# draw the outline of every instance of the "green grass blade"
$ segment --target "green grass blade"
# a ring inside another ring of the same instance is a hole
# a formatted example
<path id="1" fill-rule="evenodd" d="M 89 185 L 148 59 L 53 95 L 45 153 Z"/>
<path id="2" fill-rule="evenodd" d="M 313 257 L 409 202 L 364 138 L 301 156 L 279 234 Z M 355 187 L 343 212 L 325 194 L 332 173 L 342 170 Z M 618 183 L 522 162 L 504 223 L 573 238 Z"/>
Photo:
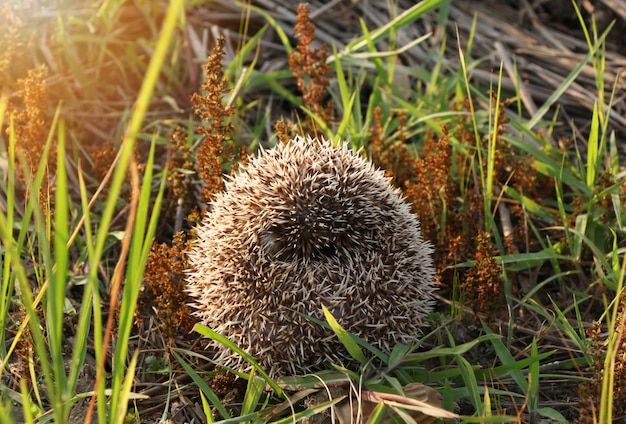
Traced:
<path id="1" fill-rule="evenodd" d="M 208 424 L 212 424 L 214 422 L 210 405 L 206 397 L 206 396 L 202 390 L 199 390 L 199 395 L 201 399 L 202 407 L 205 417 L 206 421 Z"/>
<path id="2" fill-rule="evenodd" d="M 485 408 L 481 397 L 479 388 L 473 368 L 465 358 L 461 356 L 457 356 L 456 361 L 459 366 L 459 369 L 464 382 L 465 387 L 469 395 L 470 400 L 473 404 L 475 408 L 479 413 L 483 413 L 484 409 Z"/>
<path id="3" fill-rule="evenodd" d="M 616 295 L 612 303 L 610 310 L 607 310 L 606 319 L 608 327 L 607 344 L 603 367 L 603 376 L 600 397 L 599 418 L 600 422 L 610 422 L 613 418 L 615 391 L 615 386 L 616 366 L 621 366 L 621 359 L 618 358 L 619 353 L 623 346 L 626 328 L 626 314 L 623 312 L 620 301 L 624 295 L 624 283 L 626 280 L 626 255 L 623 255 L 622 263 L 617 280 Z"/>
<path id="4" fill-rule="evenodd" d="M 547 352 L 516 361 L 510 362 L 509 364 L 496 366 L 490 369 L 480 370 L 476 372 L 477 378 L 498 375 L 502 380 L 506 377 L 505 373 L 510 375 L 512 369 L 520 372 L 525 369 L 540 363 L 546 359 L 554 355 L 555 351 Z"/>
<path id="5" fill-rule="evenodd" d="M 446 356 L 462 355 L 466 353 L 477 346 L 478 344 L 498 338 L 499 336 L 493 334 L 487 334 L 480 336 L 474 340 L 463 344 L 451 347 L 437 347 L 425 352 L 417 352 L 405 355 L 402 363 L 413 363 L 413 361 L 417 361 L 422 362 L 429 359 Z"/>
<path id="6" fill-rule="evenodd" d="M 535 115 L 531 119 L 526 122 L 525 127 L 530 130 L 534 128 L 549 110 L 551 106 L 561 98 L 565 92 L 580 74 L 590 60 L 596 53 L 606 38 L 610 30 L 610 26 L 590 49 L 590 50 L 580 62 L 557 88 L 537 111 Z"/>
<path id="7" fill-rule="evenodd" d="M 337 321 L 325 305 L 322 305 L 323 312 L 326 319 L 331 328 L 335 333 L 350 355 L 355 359 L 362 364 L 366 364 L 368 361 L 363 352 L 351 336 Z"/>
<path id="8" fill-rule="evenodd" d="M 290 53 L 293 49 L 290 42 L 289 36 L 285 32 L 281 26 L 276 20 L 269 12 L 262 8 L 251 5 L 248 3 L 237 2 L 236 4 L 240 7 L 250 8 L 250 9 L 264 17 L 264 18 L 276 33 L 287 53 Z"/>
<path id="9" fill-rule="evenodd" d="M 126 281 L 120 307 L 116 349 L 114 360 L 114 370 L 112 386 L 113 394 L 111 401 L 111 408 L 118 404 L 117 394 L 122 383 L 127 377 L 123 371 L 132 327 L 135 317 L 135 312 L 145 267 L 152 242 L 157 223 L 158 215 L 164 192 L 167 173 L 163 172 L 160 188 L 153 206 L 151 204 L 152 178 L 154 163 L 156 137 L 154 137 L 151 148 L 145 168 L 144 181 L 142 186 L 134 224 L 126 274 Z M 126 403 L 123 399 L 119 399 L 121 403 Z"/>
<path id="10" fill-rule="evenodd" d="M 367 421 L 367 424 L 378 424 L 382 423 L 386 415 L 387 409 L 384 403 L 378 403 L 370 415 Z"/>
<path id="11" fill-rule="evenodd" d="M 31 216 L 35 216 L 35 233 L 38 255 L 34 262 L 44 267 L 44 272 L 36 275 L 36 280 L 40 288 L 37 299 L 33 297 L 29 279 L 21 259 L 21 252 L 22 241 L 16 241 L 13 236 L 13 228 L 8 228 L 8 219 L 4 212 L 0 207 L 0 239 L 4 248 L 7 259 L 11 260 L 12 273 L 19 288 L 19 301 L 26 311 L 26 315 L 10 348 L 8 354 L 13 352 L 27 325 L 30 329 L 35 354 L 39 359 L 39 364 L 46 386 L 50 388 L 47 399 L 52 408 L 52 414 L 57 421 L 65 422 L 64 401 L 62 395 L 65 385 L 61 376 L 60 387 L 54 388 L 55 376 L 58 372 L 50 362 L 50 358 L 47 341 L 42 330 L 42 325 L 36 308 L 41 300 L 45 298 L 50 280 L 53 275 L 54 264 L 51 257 L 50 236 L 50 212 L 45 219 L 40 202 L 40 190 L 44 179 L 47 175 L 47 161 L 51 148 L 54 134 L 56 130 L 61 108 L 57 108 L 52 124 L 49 130 L 46 142 L 42 150 L 42 156 L 34 178 L 30 175 L 29 166 L 25 160 L 21 160 L 22 170 L 25 175 L 25 181 L 29 181 L 27 203 L 22 222 L 29 222 Z M 14 123 L 14 118 L 11 114 L 9 118 L 9 152 L 15 152 L 16 141 Z M 19 237 L 26 237 L 26 231 L 22 231 Z M 33 378 L 35 371 L 33 366 L 30 373 Z"/>
<path id="12" fill-rule="evenodd" d="M 24 423 L 33 424 L 35 421 L 33 412 L 37 412 L 41 413 L 41 411 L 33 411 L 33 406 L 29 398 L 28 393 L 29 391 L 25 380 L 20 380 L 20 390 Z M 6 417 L 2 421 L 8 424 L 12 422 Z"/>
<path id="13" fill-rule="evenodd" d="M 63 332 L 65 296 L 69 263 L 69 255 L 67 247 L 69 236 L 69 203 L 68 184 L 65 163 L 65 122 L 61 120 L 58 127 L 56 187 L 54 218 L 54 264 L 48 290 L 46 306 L 46 322 L 48 330 L 47 338 L 54 371 L 55 385 L 47 389 L 56 391 L 60 404 L 55 406 L 64 417 L 69 416 L 68 400 L 74 394 L 68 391 L 67 377 L 65 373 L 64 356 L 64 337 Z"/>
<path id="14" fill-rule="evenodd" d="M 75 336 L 75 342 L 73 347 L 71 363 L 68 378 L 68 384 L 74 392 L 80 371 L 83 367 L 85 357 L 91 322 L 93 298 L 93 292 L 98 290 L 97 281 L 92 281 L 88 276 L 83 295 Z M 85 246 L 87 253 L 88 260 L 93 254 L 93 242 L 91 222 L 91 218 L 89 210 L 87 191 L 83 174 L 79 167 L 78 177 L 82 210 L 85 218 L 84 222 L 85 230 L 84 232 L 86 241 Z"/>
<path id="15" fill-rule="evenodd" d="M 596 182 L 600 168 L 601 163 L 600 156 L 600 149 L 601 149 L 599 137 L 599 120 L 598 101 L 594 102 L 589 138 L 587 141 L 587 155 L 586 178 L 586 183 L 589 188 L 593 190 L 596 186 Z"/>
<path id="16" fill-rule="evenodd" d="M 244 415 L 255 412 L 258 407 L 260 399 L 265 387 L 265 385 L 262 379 L 255 378 L 254 369 L 253 369 L 249 376 L 246 390 L 242 404 L 241 415 Z"/>
<path id="17" fill-rule="evenodd" d="M 2 186 L 6 202 L 6 230 L 14 228 L 15 200 L 15 144 L 11 143 L 8 149 L 4 150 L 8 153 L 4 171 L 6 172 L 6 187 L 4 184 L 4 176 L 0 168 L 0 183 Z M 7 329 L 8 315 L 12 303 L 12 299 L 14 291 L 14 277 L 11 272 L 11 264 L 12 260 L 10 256 L 11 252 L 2 249 L 4 256 L 2 262 L 2 275 L 0 295 L 0 329 Z M 5 362 L 9 358 L 6 347 L 6 331 L 0 331 L 0 355 L 3 359 L 0 364 L 0 376 L 5 372 Z M 0 99 L 0 128 L 2 128 L 8 100 L 6 93 L 3 93 Z M 17 251 L 21 251 L 22 247 L 18 241 L 16 248 Z M 2 143 L 0 149 L 8 147 Z M 0 204 L 0 211 L 3 209 Z"/>
<path id="18" fill-rule="evenodd" d="M 221 415 L 226 418 L 231 418 L 230 414 L 214 392 L 203 378 L 174 350 L 172 350 L 172 354 L 177 361 L 181 364 L 187 375 L 189 375 L 199 388 L 203 396 L 206 396 Z M 212 414 L 207 415 L 207 420 L 212 420 Z"/>
<path id="19" fill-rule="evenodd" d="M 122 187 L 132 158 L 135 152 L 135 144 L 159 76 L 161 67 L 165 59 L 170 41 L 184 10 L 184 0 L 171 0 L 167 9 L 161 32 L 136 101 L 134 111 L 131 117 L 122 146 L 119 153 L 116 167 L 108 194 L 109 200 L 106 204 L 96 242 L 95 256 L 100 257 L 108 234 L 109 224 L 116 207 L 115 199 L 119 196 Z M 112 397 L 109 405 L 112 410 L 117 410 L 121 389 L 121 385 L 125 375 L 125 365 L 128 335 L 140 286 L 141 276 L 145 262 L 146 252 L 151 241 L 151 235 L 146 234 L 145 226 L 138 226 L 134 232 L 130 253 L 133 259 L 140 259 L 136 262 L 129 262 L 129 271 L 120 313 L 120 333 L 116 348 L 112 387 Z M 104 402 L 98 402 L 98 414 L 100 421 L 105 418 Z M 150 204 L 144 200 L 138 206 L 138 210 L 145 213 Z M 145 190 L 150 190 L 151 181 L 147 180 L 142 188 L 143 199 L 145 197 Z M 140 220 L 145 219 L 146 215 L 139 215 Z M 98 363 L 103 364 L 102 358 L 98 358 Z M 99 366 L 99 376 L 102 371 L 102 365 Z M 155 216 L 159 206 L 155 206 Z"/>
<path id="20" fill-rule="evenodd" d="M 367 50 L 370 55 L 368 58 L 369 62 L 373 62 L 378 78 L 382 81 L 388 82 L 386 68 L 381 58 L 378 54 L 375 44 L 371 38 L 371 35 L 367 28 L 363 19 L 360 19 L 360 24 L 364 39 L 366 43 Z"/>
<path id="21" fill-rule="evenodd" d="M 508 196 L 517 201 L 521 203 L 524 207 L 530 214 L 534 215 L 554 224 L 556 224 L 557 220 L 557 216 L 547 208 L 533 199 L 518 192 L 513 188 L 509 186 L 503 187 L 504 191 Z"/>
<path id="22" fill-rule="evenodd" d="M 276 421 L 275 424 L 291 424 L 295 422 L 299 422 L 305 418 L 311 417 L 320 413 L 345 399 L 345 394 L 344 396 L 340 396 L 329 401 L 325 402 L 319 404 L 314 407 L 308 408 L 296 414 Z"/>
<path id="23" fill-rule="evenodd" d="M 263 27 L 241 47 L 241 49 L 237 51 L 237 57 L 240 58 L 245 58 L 251 53 L 254 48 L 259 48 L 261 39 L 269 27 L 267 25 Z M 240 68 L 243 61 L 242 59 L 234 60 L 228 65 L 224 71 L 224 78 L 228 80 L 233 80 L 236 74 Z M 254 68 L 254 66 L 250 66 L 250 70 Z M 248 85 L 246 82 L 245 84 L 247 87 Z M 255 60 L 256 62 L 256 55 Z"/>
<path id="24" fill-rule="evenodd" d="M 121 423 L 125 422 L 126 414 L 131 396 L 131 391 L 134 381 L 135 371 L 139 353 L 137 349 L 131 359 L 126 372 L 117 404 L 114 410 L 112 406 L 113 413 L 111 414 L 113 423 Z M 137 399 L 137 394 L 132 397 Z"/>
<path id="25" fill-rule="evenodd" d="M 552 408 L 548 407 L 544 407 L 542 408 L 537 408 L 536 411 L 539 415 L 552 421 L 547 422 L 553 422 L 561 424 L 565 424 L 570 423 L 570 420 L 566 419 L 561 413 Z"/>
<path id="26" fill-rule="evenodd" d="M 514 365 L 516 362 L 509 350 L 501 341 L 499 338 L 492 338 L 491 343 L 502 365 L 509 368 L 509 373 L 520 389 L 522 393 L 528 393 L 528 386 L 526 378 L 520 369 Z M 493 334 L 490 328 L 485 324 L 483 324 L 483 329 L 489 334 Z"/>
<path id="27" fill-rule="evenodd" d="M 352 109 L 355 103 L 356 95 L 355 91 L 350 98 L 349 102 L 346 106 L 347 113 L 345 113 L 336 131 L 336 138 L 341 139 L 345 139 L 344 135 L 349 125 L 353 124 Z"/>
<path id="28" fill-rule="evenodd" d="M 212 339 L 232 350 L 239 355 L 255 369 L 267 383 L 278 395 L 282 395 L 282 390 L 269 376 L 256 361 L 253 357 L 244 351 L 226 337 L 203 325 L 197 324 L 194 327 L 194 331 Z"/>
<path id="29" fill-rule="evenodd" d="M 485 213 L 485 217 L 489 217 L 492 216 L 492 200 L 494 193 L 494 174 L 495 168 L 496 146 L 498 138 L 498 129 L 500 125 L 499 119 L 500 115 L 499 113 L 501 105 L 501 86 L 503 71 L 503 63 L 501 60 L 498 77 L 498 85 L 496 94 L 496 98 L 494 102 L 495 110 L 492 112 L 490 107 L 490 120 L 494 119 L 490 126 L 491 136 L 488 144 L 487 157 L 487 168 L 486 181 L 483 180 L 482 185 L 484 189 L 483 193 Z M 500 234 L 496 227 L 492 228 L 487 228 L 487 230 L 495 234 Z"/>
<path id="30" fill-rule="evenodd" d="M 449 0 L 424 0 L 407 9 L 396 17 L 377 29 L 373 31 L 367 36 L 362 36 L 349 43 L 339 55 L 342 56 L 366 49 L 370 42 L 376 43 L 388 36 L 391 31 L 397 31 L 401 28 L 413 22 L 430 11 L 438 7 L 448 4 Z M 328 63 L 332 63 L 336 58 L 332 56 L 328 58 Z"/>
<path id="31" fill-rule="evenodd" d="M 553 299 L 550 299 L 555 312 L 556 312 L 557 318 L 556 320 L 560 328 L 571 340 L 575 341 L 577 345 L 581 350 L 585 350 L 587 347 L 585 336 L 579 335 L 572 325 L 570 323 L 563 311 L 558 307 Z"/>
<path id="32" fill-rule="evenodd" d="M 481 411 L 481 416 L 486 417 L 492 417 L 491 402 L 491 398 L 489 394 L 489 388 L 485 386 L 484 393 L 484 406 L 482 410 Z"/>
<path id="33" fill-rule="evenodd" d="M 528 372 L 528 407 L 530 412 L 536 412 L 538 407 L 539 384 L 540 374 L 540 367 L 539 360 L 535 360 L 529 365 Z M 537 342 L 534 336 L 531 347 L 531 358 L 538 358 L 538 353 Z"/>

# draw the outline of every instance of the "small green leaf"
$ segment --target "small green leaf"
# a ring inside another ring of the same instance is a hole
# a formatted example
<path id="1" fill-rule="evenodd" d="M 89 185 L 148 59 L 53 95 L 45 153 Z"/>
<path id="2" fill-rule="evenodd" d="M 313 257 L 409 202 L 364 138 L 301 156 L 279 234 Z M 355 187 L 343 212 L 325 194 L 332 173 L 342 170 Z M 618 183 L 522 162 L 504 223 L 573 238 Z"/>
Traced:
<path id="1" fill-rule="evenodd" d="M 402 344 L 398 344 L 394 346 L 394 347 L 389 358 L 389 366 L 396 366 L 407 354 L 409 350 L 409 346 Z"/>
<path id="2" fill-rule="evenodd" d="M 358 361 L 363 364 L 367 363 L 367 359 L 362 351 L 352 337 L 337 321 L 327 308 L 323 304 L 322 306 L 324 315 L 331 328 L 335 333 L 338 337 L 351 356 Z"/>
<path id="3" fill-rule="evenodd" d="M 548 418 L 551 420 L 557 421 L 559 423 L 568 423 L 569 421 L 560 413 L 554 409 L 549 407 L 545 407 L 543 408 L 539 408 L 535 411 L 543 417 Z"/>
<path id="4" fill-rule="evenodd" d="M 262 394 L 265 386 L 264 381 L 255 377 L 254 368 L 249 376 L 248 382 L 242 406 L 241 413 L 243 415 L 254 412 L 257 408 Z"/>

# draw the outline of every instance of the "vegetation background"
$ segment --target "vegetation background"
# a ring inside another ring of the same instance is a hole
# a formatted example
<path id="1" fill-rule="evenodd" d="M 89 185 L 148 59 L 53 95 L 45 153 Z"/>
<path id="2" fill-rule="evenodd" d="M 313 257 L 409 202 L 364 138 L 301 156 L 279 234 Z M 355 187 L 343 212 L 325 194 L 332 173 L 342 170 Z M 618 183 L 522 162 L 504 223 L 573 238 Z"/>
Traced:
<path id="1" fill-rule="evenodd" d="M 0 256 L 2 272 L 0 306 L 1 422 L 292 422 L 294 418 L 312 422 L 385 422 L 386 410 L 403 422 L 455 419 L 464 422 L 626 422 L 626 356 L 624 300 L 626 195 L 623 33 L 626 17 L 620 2 L 372 1 L 310 1 L 307 8 L 288 1 L 71 1 L 4 0 L 0 4 Z M 361 367 L 349 370 L 331 366 L 316 377 L 269 380 L 260 369 L 240 376 L 214 366 L 201 339 L 220 336 L 194 324 L 184 289 L 185 252 L 193 240 L 193 228 L 213 195 L 223 189 L 223 175 L 235 172 L 248 154 L 302 132 L 346 139 L 389 174 L 420 216 L 424 236 L 433 242 L 441 289 L 431 328 L 415 346 L 399 346 L 386 354 L 342 333 L 332 319 L 327 320 Z"/>

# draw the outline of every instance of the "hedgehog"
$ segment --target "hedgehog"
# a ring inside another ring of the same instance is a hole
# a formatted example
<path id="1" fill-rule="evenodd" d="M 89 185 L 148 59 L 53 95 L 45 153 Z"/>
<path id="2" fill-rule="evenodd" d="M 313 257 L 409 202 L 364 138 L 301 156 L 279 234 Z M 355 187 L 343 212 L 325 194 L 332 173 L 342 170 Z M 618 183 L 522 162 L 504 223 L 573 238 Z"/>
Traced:
<path id="1" fill-rule="evenodd" d="M 326 139 L 298 136 L 250 158 L 246 166 L 225 181 L 225 190 L 211 202 L 203 219 L 196 229 L 196 239 L 188 257 L 187 290 L 193 300 L 194 313 L 201 323 L 228 338 L 251 356 L 273 377 L 306 373 L 322 369 L 323 363 L 350 364 L 350 357 L 332 331 L 311 319 L 324 320 L 323 304 L 346 330 L 384 351 L 389 351 L 397 343 L 411 344 L 421 335 L 427 314 L 432 311 L 435 280 L 431 244 L 422 238 L 419 221 L 398 189 L 393 187 L 388 177 L 344 142 L 334 143 Z M 216 363 L 244 372 L 251 366 L 228 348 L 209 340 L 206 346 L 216 348 Z"/>

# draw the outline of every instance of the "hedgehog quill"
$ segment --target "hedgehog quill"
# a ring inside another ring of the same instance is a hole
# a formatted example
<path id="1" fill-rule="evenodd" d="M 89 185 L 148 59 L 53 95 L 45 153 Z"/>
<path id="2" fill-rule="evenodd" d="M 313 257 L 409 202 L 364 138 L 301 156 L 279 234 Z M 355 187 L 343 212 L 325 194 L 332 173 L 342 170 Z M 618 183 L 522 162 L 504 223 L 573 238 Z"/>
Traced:
<path id="1" fill-rule="evenodd" d="M 187 275 L 188 291 L 194 299 L 195 314 L 202 323 L 230 339 L 257 360 L 271 376 L 301 374 L 319 369 L 324 361 L 342 364 L 350 363 L 349 356 L 333 333 L 306 317 L 323 320 L 322 305 L 326 306 L 345 329 L 387 352 L 397 343 L 412 343 L 421 333 L 425 317 L 433 308 L 434 273 L 431 245 L 421 237 L 419 222 L 398 190 L 392 187 L 384 173 L 344 144 L 337 146 L 324 139 L 297 137 L 251 159 L 245 168 L 226 182 L 225 191 L 216 197 L 198 228 L 194 247 L 189 256 L 190 268 Z M 213 343 L 217 351 L 216 362 L 243 371 L 249 370 L 249 364 L 229 349 Z"/>

